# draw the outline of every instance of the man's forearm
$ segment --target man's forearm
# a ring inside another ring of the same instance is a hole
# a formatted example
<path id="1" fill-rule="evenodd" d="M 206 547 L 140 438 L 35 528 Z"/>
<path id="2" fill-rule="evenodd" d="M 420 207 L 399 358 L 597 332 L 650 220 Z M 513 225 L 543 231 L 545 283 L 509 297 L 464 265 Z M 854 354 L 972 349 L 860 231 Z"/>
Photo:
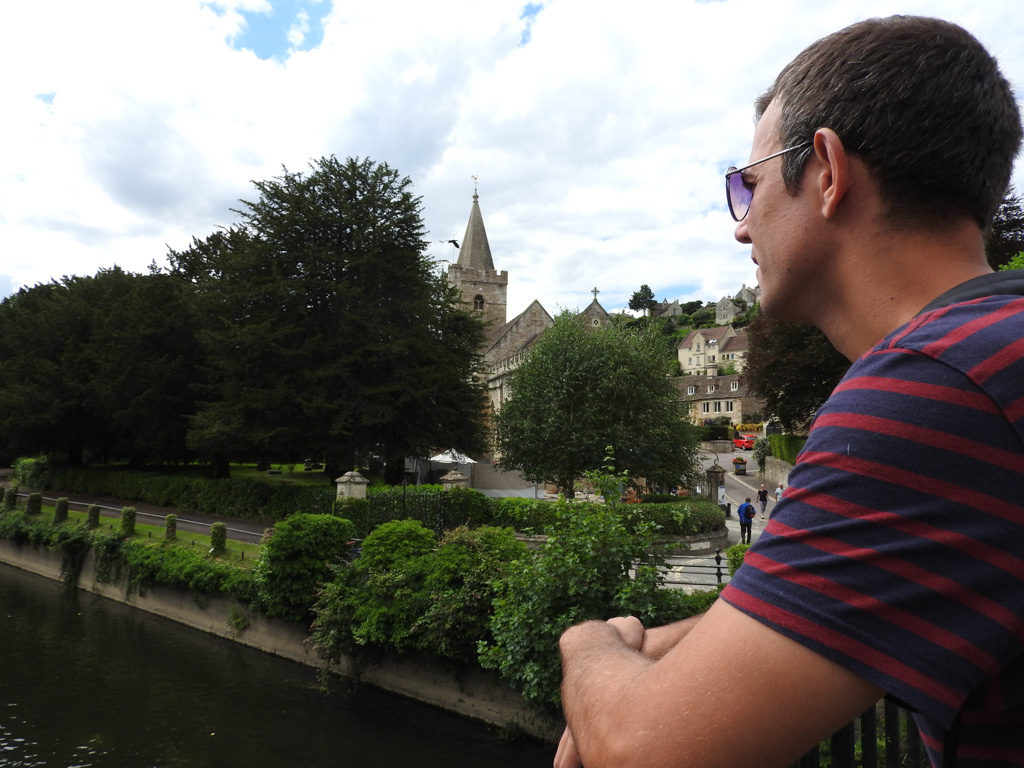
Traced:
<path id="1" fill-rule="evenodd" d="M 704 614 L 700 614 L 668 625 L 645 630 L 642 645 L 640 649 L 644 656 L 656 661 L 660 659 L 671 650 L 695 627 Z"/>

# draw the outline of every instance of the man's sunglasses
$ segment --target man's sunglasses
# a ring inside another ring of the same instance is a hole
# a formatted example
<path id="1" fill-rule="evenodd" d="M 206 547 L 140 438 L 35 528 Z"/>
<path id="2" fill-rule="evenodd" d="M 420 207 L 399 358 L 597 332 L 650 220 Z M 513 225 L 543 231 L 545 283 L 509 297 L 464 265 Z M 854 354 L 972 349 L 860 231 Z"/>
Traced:
<path id="1" fill-rule="evenodd" d="M 760 159 L 740 168 L 730 167 L 725 174 L 726 184 L 727 200 L 730 212 L 733 218 L 738 222 L 743 220 L 747 214 L 752 200 L 753 191 L 743 180 L 742 173 L 749 168 L 793 151 L 805 148 L 811 145 L 813 141 L 806 142 L 787 148 L 766 157 Z"/>

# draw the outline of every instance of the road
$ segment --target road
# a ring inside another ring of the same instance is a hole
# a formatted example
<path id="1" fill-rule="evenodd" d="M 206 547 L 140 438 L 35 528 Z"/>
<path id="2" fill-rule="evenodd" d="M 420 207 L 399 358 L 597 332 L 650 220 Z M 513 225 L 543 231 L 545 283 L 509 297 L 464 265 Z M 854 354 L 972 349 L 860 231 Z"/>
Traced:
<path id="1" fill-rule="evenodd" d="M 722 581 L 728 582 L 728 567 L 723 555 L 721 563 L 716 562 L 715 555 L 694 557 L 688 556 L 677 556 L 666 559 L 666 585 L 689 590 L 710 588 L 718 583 L 720 571 Z M 725 500 L 731 507 L 731 515 L 726 518 L 729 546 L 738 544 L 740 540 L 739 523 L 735 512 L 748 496 L 756 506 L 756 495 L 762 481 L 756 474 L 736 475 L 731 471 L 731 457 L 728 453 L 717 456 L 712 453 L 702 457 L 705 470 L 715 462 L 726 468 L 725 481 Z M 768 521 L 755 516 L 752 528 L 752 539 L 756 542 Z M 747 467 L 752 473 L 756 472 L 756 464 L 753 460 L 751 451 L 737 451 L 735 455 L 741 455 L 748 460 Z M 769 488 L 769 500 L 767 510 L 769 516 L 775 506 L 774 489 Z"/>

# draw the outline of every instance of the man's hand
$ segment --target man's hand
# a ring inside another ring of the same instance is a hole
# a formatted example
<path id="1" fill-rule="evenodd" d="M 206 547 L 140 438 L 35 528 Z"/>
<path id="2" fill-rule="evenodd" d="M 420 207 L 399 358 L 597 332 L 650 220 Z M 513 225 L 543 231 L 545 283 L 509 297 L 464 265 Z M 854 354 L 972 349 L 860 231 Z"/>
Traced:
<path id="1" fill-rule="evenodd" d="M 642 648 L 644 640 L 645 630 L 642 623 L 636 618 L 632 616 L 611 618 L 606 622 L 616 629 L 625 644 L 634 650 L 640 652 Z"/>
<path id="2" fill-rule="evenodd" d="M 635 651 L 640 652 L 643 645 L 645 630 L 642 623 L 633 616 L 610 618 L 607 623 L 616 629 L 625 644 Z M 553 763 L 554 768 L 581 768 L 582 764 L 579 756 L 570 730 L 568 726 L 563 731 Z"/>

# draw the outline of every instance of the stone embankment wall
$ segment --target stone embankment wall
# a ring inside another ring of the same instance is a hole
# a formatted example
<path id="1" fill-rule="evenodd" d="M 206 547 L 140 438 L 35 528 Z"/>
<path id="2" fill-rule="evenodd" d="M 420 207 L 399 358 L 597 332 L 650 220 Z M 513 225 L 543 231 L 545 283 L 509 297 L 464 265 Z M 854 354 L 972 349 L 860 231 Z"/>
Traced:
<path id="1" fill-rule="evenodd" d="M 513 725 L 538 738 L 555 740 L 560 730 L 556 725 L 542 720 L 529 710 L 521 696 L 510 688 L 497 674 L 469 666 L 456 672 L 443 662 L 429 657 L 393 654 L 380 663 L 361 671 L 359 677 L 362 682 L 478 720 L 501 727 Z M 147 588 L 143 593 L 127 594 L 121 585 L 96 583 L 94 554 L 90 553 L 80 576 L 78 587 L 102 596 L 228 640 L 321 669 L 324 665 L 307 641 L 308 635 L 303 627 L 265 616 L 230 598 L 207 598 L 182 590 L 164 587 Z M 0 562 L 55 580 L 61 579 L 61 556 L 49 550 L 0 540 Z M 333 668 L 342 676 L 352 672 L 348 663 Z"/>

